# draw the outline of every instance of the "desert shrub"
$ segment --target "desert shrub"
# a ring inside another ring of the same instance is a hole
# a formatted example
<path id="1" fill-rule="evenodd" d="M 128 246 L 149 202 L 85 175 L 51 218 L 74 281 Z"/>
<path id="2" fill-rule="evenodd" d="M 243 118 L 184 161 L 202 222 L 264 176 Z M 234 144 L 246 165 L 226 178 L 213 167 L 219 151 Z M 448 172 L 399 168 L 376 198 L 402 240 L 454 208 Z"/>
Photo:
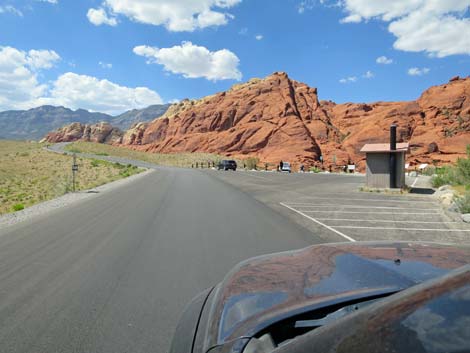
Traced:
<path id="1" fill-rule="evenodd" d="M 244 162 L 247 168 L 250 169 L 256 169 L 259 162 L 259 159 L 254 157 L 250 157 L 246 159 L 245 158 Z"/>
<path id="2" fill-rule="evenodd" d="M 437 168 L 433 166 L 429 166 L 421 172 L 423 173 L 421 174 L 428 176 L 433 176 L 434 174 L 438 174 L 440 168 Z"/>
<path id="3" fill-rule="evenodd" d="M 456 168 L 456 172 L 459 184 L 466 185 L 466 184 L 470 184 L 470 158 L 459 158 L 457 161 Z"/>
<path id="4" fill-rule="evenodd" d="M 467 158 L 459 158 L 455 166 L 447 166 L 439 168 L 433 168 L 434 174 L 432 181 L 433 187 L 437 187 L 441 186 L 445 184 L 456 185 L 470 185 L 470 144 L 467 147 Z"/>
<path id="5" fill-rule="evenodd" d="M 322 171 L 318 168 L 316 167 L 312 167 L 308 170 L 311 172 L 318 173 Z"/>
<path id="6" fill-rule="evenodd" d="M 19 203 L 17 204 L 16 204 L 12 206 L 12 210 L 15 212 L 22 210 L 25 208 L 23 204 Z"/>
<path id="7" fill-rule="evenodd" d="M 470 213 L 470 193 L 468 190 L 464 195 L 455 199 L 455 203 L 456 203 L 461 213 L 465 214 L 466 213 Z"/>
<path id="8" fill-rule="evenodd" d="M 66 148 L 66 150 L 72 153 L 81 153 L 81 150 L 78 149 L 74 147 L 69 147 L 71 148 Z"/>
<path id="9" fill-rule="evenodd" d="M 431 181 L 432 185 L 434 188 L 438 188 L 444 185 L 448 184 L 446 178 L 441 175 L 435 175 L 432 179 Z"/>
<path id="10" fill-rule="evenodd" d="M 100 161 L 95 159 L 92 159 L 90 163 L 92 167 L 98 167 L 100 165 Z"/>

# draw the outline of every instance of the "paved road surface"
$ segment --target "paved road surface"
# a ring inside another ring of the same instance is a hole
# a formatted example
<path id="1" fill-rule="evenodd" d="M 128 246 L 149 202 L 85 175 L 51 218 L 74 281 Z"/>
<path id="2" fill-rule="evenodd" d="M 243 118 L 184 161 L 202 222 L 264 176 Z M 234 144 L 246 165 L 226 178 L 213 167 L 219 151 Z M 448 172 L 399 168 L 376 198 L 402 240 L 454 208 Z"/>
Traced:
<path id="1" fill-rule="evenodd" d="M 321 241 L 309 231 L 241 191 L 213 176 L 200 171 L 161 168 L 131 184 L 97 198 L 57 211 L 44 218 L 0 230 L 0 352 L 54 353 L 59 352 L 115 353 L 124 352 L 166 352 L 179 315 L 187 301 L 201 290 L 216 283 L 235 264 L 241 260 L 260 254 L 303 247 Z"/>

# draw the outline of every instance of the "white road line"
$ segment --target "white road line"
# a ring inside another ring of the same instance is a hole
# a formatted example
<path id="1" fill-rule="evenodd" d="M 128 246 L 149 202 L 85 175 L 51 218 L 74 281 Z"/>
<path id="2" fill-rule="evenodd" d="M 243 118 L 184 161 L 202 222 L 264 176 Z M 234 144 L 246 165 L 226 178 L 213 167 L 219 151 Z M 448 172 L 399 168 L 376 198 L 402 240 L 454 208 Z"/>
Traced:
<path id="1" fill-rule="evenodd" d="M 418 180 L 418 178 L 417 176 L 411 186 L 413 188 L 416 184 Z"/>
<path id="2" fill-rule="evenodd" d="M 403 214 L 404 215 L 437 215 L 440 213 L 436 212 L 431 212 L 433 213 L 427 212 L 421 212 L 417 213 L 407 212 L 393 212 L 395 213 L 389 212 L 369 212 L 361 211 L 363 212 L 349 211 L 334 210 L 332 211 L 313 211 L 303 210 L 305 211 L 300 211 L 298 212 L 313 213 L 331 213 L 338 212 L 346 214 L 382 214 L 399 215 Z"/>
<path id="3" fill-rule="evenodd" d="M 356 242 L 356 240 L 333 228 L 319 221 L 314 218 L 307 215 L 287 205 L 281 202 L 280 203 L 281 205 L 303 216 L 320 225 L 335 233 L 348 240 L 352 242 Z"/>
<path id="4" fill-rule="evenodd" d="M 465 230 L 457 229 L 439 229 L 411 228 L 406 228 L 384 227 L 378 227 L 356 226 L 335 226 L 336 228 L 355 229 L 364 229 L 385 230 L 403 230 L 424 231 L 428 231 L 449 232 L 470 232 L 470 229 L 463 229 Z"/>
<path id="5" fill-rule="evenodd" d="M 324 204 L 320 205 L 311 206 L 303 205 L 299 206 L 295 205 L 289 205 L 293 207 L 304 208 L 326 208 L 330 207 L 339 208 L 354 208 L 363 209 L 361 208 L 368 209 L 382 209 L 403 210 L 440 210 L 437 208 L 424 208 L 408 207 L 404 207 L 382 206 L 368 206 L 346 205 L 329 205 Z"/>
<path id="6" fill-rule="evenodd" d="M 403 223 L 434 224 L 445 224 L 460 223 L 462 222 L 444 221 L 419 221 L 413 220 L 413 221 L 391 220 L 378 220 L 368 219 L 370 220 L 362 219 L 354 219 L 334 218 L 317 218 L 317 220 L 324 221 L 340 221 L 359 222 L 363 222 L 384 223 Z"/>
<path id="7" fill-rule="evenodd" d="M 414 200 L 409 199 L 407 200 L 382 199 L 373 199 L 347 198 L 343 198 L 321 197 L 309 197 L 309 199 L 315 199 L 336 200 L 340 200 L 345 201 L 343 200 L 352 201 L 360 201 L 381 202 L 389 202 L 408 203 L 435 203 L 434 201 Z M 307 203 L 292 201 L 291 203 L 290 201 L 286 203 L 289 204 L 304 204 L 311 205 L 314 203 Z"/>

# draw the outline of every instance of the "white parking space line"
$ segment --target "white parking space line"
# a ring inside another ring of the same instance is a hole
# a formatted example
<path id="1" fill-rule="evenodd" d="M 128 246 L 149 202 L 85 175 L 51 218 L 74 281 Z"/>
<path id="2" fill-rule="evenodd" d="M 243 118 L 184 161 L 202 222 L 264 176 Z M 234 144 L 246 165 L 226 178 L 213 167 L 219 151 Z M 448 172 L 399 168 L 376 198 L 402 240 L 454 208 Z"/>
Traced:
<path id="1" fill-rule="evenodd" d="M 388 220 L 360 219 L 338 218 L 317 218 L 317 220 L 322 221 L 338 221 L 359 222 L 363 222 L 384 223 L 397 223 L 428 224 L 448 224 L 459 223 L 459 224 L 462 222 L 448 221 L 418 221 L 414 220 L 412 221 L 392 220 Z"/>
<path id="2" fill-rule="evenodd" d="M 415 187 L 416 184 L 418 180 L 418 178 L 417 176 L 411 186 L 412 188 Z"/>
<path id="3" fill-rule="evenodd" d="M 430 228 L 432 229 L 420 228 L 409 228 L 387 227 L 377 227 L 357 226 L 335 226 L 335 228 L 354 229 L 364 229 L 385 230 L 402 230 L 423 231 L 427 231 L 448 232 L 470 232 L 470 229 L 436 229 Z"/>
<path id="4" fill-rule="evenodd" d="M 303 210 L 298 212 L 313 213 L 334 213 L 355 214 L 365 214 L 367 215 L 371 214 L 375 214 L 400 215 L 400 214 L 407 215 L 437 215 L 440 213 L 438 212 L 421 212 L 417 213 L 409 212 L 368 212 L 364 211 L 360 212 L 354 211 L 349 211 L 335 210 L 331 211 L 314 210 L 316 211 L 308 210 Z"/>
<path id="5" fill-rule="evenodd" d="M 314 218 L 309 216 L 298 210 L 290 206 L 285 204 L 282 202 L 280 202 L 280 206 L 281 205 L 303 216 L 320 225 L 335 233 L 348 240 L 352 242 L 356 242 L 356 240 L 337 230 L 321 222 Z"/>
<path id="6" fill-rule="evenodd" d="M 309 208 L 332 208 L 330 207 L 339 208 L 344 208 L 365 209 L 381 209 L 402 210 L 422 210 L 426 211 L 431 210 L 438 210 L 438 208 L 427 208 L 405 207 L 383 206 L 369 206 L 347 205 L 330 205 L 323 204 L 319 205 L 311 205 L 313 206 L 302 205 L 300 206 L 290 205 L 294 207 Z"/>
<path id="7" fill-rule="evenodd" d="M 371 199 L 351 198 L 342 198 L 322 197 L 318 197 L 314 196 L 316 197 L 309 197 L 309 199 L 335 200 L 346 201 L 358 201 L 379 202 L 387 202 L 408 203 L 427 203 L 436 204 L 432 201 L 418 200 L 409 199 L 405 200 L 385 199 L 377 199 L 369 198 Z M 286 202 L 286 204 L 293 205 L 313 205 L 312 201 L 308 203 L 302 202 L 297 202 L 293 201 L 291 202 Z"/>

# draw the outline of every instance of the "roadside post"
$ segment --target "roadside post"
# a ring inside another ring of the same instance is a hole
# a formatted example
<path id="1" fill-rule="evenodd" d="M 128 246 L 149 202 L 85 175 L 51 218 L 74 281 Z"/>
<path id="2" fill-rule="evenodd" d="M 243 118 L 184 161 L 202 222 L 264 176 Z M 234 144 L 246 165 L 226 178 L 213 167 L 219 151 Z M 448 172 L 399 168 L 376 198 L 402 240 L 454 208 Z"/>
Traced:
<path id="1" fill-rule="evenodd" d="M 76 162 L 76 155 L 74 152 L 73 157 L 72 174 L 72 184 L 73 192 L 77 191 L 76 190 L 75 183 L 76 177 L 76 173 L 78 170 L 78 166 Z"/>

